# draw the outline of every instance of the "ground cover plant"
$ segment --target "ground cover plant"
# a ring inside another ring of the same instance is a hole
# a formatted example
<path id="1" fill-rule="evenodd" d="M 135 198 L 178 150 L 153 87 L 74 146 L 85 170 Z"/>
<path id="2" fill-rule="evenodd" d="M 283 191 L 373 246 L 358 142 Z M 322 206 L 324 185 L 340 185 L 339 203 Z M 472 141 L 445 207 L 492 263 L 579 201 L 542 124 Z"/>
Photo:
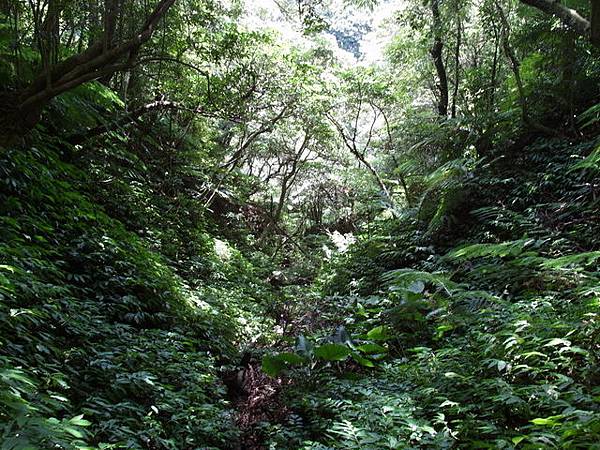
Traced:
<path id="1" fill-rule="evenodd" d="M 234 0 L 226 2 L 207 0 L 0 0 L 0 446 L 1 450 L 410 449 L 598 449 L 600 442 L 600 10 L 596 1 L 462 0 Z"/>

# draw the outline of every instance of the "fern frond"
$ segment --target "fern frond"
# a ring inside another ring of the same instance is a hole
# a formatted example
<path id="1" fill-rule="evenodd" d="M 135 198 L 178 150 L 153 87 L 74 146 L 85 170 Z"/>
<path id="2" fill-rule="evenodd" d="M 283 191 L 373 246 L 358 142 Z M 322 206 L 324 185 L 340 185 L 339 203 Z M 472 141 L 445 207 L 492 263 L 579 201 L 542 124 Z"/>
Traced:
<path id="1" fill-rule="evenodd" d="M 579 115 L 578 121 L 581 128 L 585 128 L 595 124 L 600 121 L 600 103 L 599 103 L 589 108 L 585 111 Z"/>
<path id="2" fill-rule="evenodd" d="M 526 248 L 539 246 L 543 242 L 535 239 L 522 239 L 514 241 L 510 241 L 496 244 L 486 243 L 468 245 L 451 251 L 444 256 L 444 258 L 455 259 L 472 259 L 484 257 L 498 257 L 517 256 L 523 253 Z"/>
<path id="3" fill-rule="evenodd" d="M 400 288 L 407 289 L 416 282 L 429 283 L 436 285 L 444 289 L 448 294 L 460 287 L 460 285 L 450 280 L 447 276 L 440 272 L 434 273 L 413 270 L 411 269 L 398 269 L 384 273 L 381 277 L 382 281 L 390 288 Z"/>
<path id="4" fill-rule="evenodd" d="M 548 269 L 562 269 L 569 266 L 579 265 L 580 266 L 591 264 L 600 258 L 600 251 L 594 251 L 590 252 L 586 252 L 570 255 L 563 256 L 558 258 L 551 259 L 547 259 L 543 262 L 541 264 L 542 267 Z"/>
<path id="5" fill-rule="evenodd" d="M 452 301 L 452 308 L 455 310 L 462 310 L 469 313 L 472 313 L 495 306 L 496 306 L 503 301 L 497 296 L 485 291 L 468 291 L 464 292 L 458 292 L 454 294 Z"/>
<path id="6" fill-rule="evenodd" d="M 571 167 L 567 172 L 572 172 L 578 170 L 590 170 L 595 172 L 600 170 L 600 146 L 599 146 L 594 150 L 583 160 L 578 162 Z"/>

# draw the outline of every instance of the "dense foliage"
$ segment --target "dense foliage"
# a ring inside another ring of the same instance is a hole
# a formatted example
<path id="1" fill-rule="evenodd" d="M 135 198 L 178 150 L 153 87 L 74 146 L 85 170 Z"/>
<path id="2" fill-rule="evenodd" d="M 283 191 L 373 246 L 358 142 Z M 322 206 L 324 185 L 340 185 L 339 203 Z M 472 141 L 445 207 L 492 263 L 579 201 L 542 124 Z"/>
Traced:
<path id="1" fill-rule="evenodd" d="M 187 0 L 0 0 L 0 447 L 4 450 L 55 449 L 209 449 L 600 448 L 600 190 L 600 9 L 595 2 L 538 0 L 412 1 L 285 0 L 274 2 Z"/>

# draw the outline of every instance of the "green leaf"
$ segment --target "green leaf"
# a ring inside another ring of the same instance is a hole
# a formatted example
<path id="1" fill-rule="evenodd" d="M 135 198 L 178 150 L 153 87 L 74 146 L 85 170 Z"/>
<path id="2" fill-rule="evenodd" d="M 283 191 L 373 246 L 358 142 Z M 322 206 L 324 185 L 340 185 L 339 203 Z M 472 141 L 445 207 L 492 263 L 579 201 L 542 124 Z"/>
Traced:
<path id="1" fill-rule="evenodd" d="M 285 362 L 277 359 L 270 355 L 265 355 L 262 360 L 262 364 L 261 367 L 263 371 L 268 375 L 272 377 L 277 377 L 284 369 L 285 371 L 286 366 Z"/>
<path id="2" fill-rule="evenodd" d="M 567 352 L 580 354 L 585 356 L 589 355 L 589 352 L 586 350 L 580 347 L 576 346 L 573 347 L 565 348 L 560 351 L 563 352 Z"/>
<path id="3" fill-rule="evenodd" d="M 447 278 L 447 277 L 440 273 L 432 273 L 421 271 L 417 271 L 410 269 L 399 269 L 386 272 L 381 276 L 382 281 L 389 286 L 391 290 L 396 290 L 400 289 L 415 294 L 421 293 L 416 291 L 421 285 L 416 282 L 425 283 L 431 283 L 440 286 L 448 293 L 456 289 L 458 285 Z"/>
<path id="4" fill-rule="evenodd" d="M 295 353 L 289 352 L 283 352 L 273 356 L 273 358 L 279 361 L 281 361 L 288 364 L 295 365 L 301 364 L 305 362 L 305 358 Z"/>
<path id="5" fill-rule="evenodd" d="M 596 260 L 600 259 L 600 251 L 593 251 L 591 252 L 586 252 L 563 256 L 558 258 L 545 260 L 541 265 L 545 268 L 550 269 L 559 269 L 563 268 L 567 266 L 580 265 L 585 265 L 594 263 Z"/>
<path id="6" fill-rule="evenodd" d="M 279 375 L 284 370 L 294 365 L 298 365 L 303 363 L 307 360 L 301 356 L 295 353 L 289 352 L 284 352 L 274 355 L 265 355 L 262 360 L 262 370 L 268 375 L 274 377 Z"/>
<path id="7" fill-rule="evenodd" d="M 600 146 L 594 150 L 583 160 L 578 162 L 571 167 L 567 172 L 570 172 L 581 169 L 586 169 L 591 170 L 595 173 L 600 167 Z M 593 122 L 588 122 L 587 126 L 588 125 Z M 598 108 L 600 104 L 595 107 Z M 596 117 L 596 121 L 599 119 Z"/>
<path id="8" fill-rule="evenodd" d="M 526 352 L 521 354 L 520 356 L 521 356 L 525 359 L 527 359 L 533 356 L 538 356 L 547 358 L 548 357 L 546 354 L 536 351 L 532 351 L 530 352 Z"/>
<path id="9" fill-rule="evenodd" d="M 314 353 L 318 358 L 328 361 L 343 361 L 349 356 L 351 352 L 349 348 L 345 345 L 331 343 L 327 343 L 315 348 Z"/>
<path id="10" fill-rule="evenodd" d="M 554 346 L 563 345 L 567 347 L 571 345 L 571 342 L 567 340 L 558 338 L 554 338 L 544 345 L 544 347 Z"/>
<path id="11" fill-rule="evenodd" d="M 459 374 L 455 372 L 447 372 L 443 375 L 447 378 L 452 378 L 465 379 L 465 377 L 464 376 Z"/>
<path id="12" fill-rule="evenodd" d="M 431 348 L 427 347 L 419 346 L 420 347 L 415 347 L 408 349 L 409 352 L 419 354 L 427 353 L 431 351 Z"/>
<path id="13" fill-rule="evenodd" d="M 452 324 L 444 324 L 436 327 L 436 338 L 438 339 L 442 338 L 446 331 L 450 331 L 455 329 L 455 326 Z"/>
<path id="14" fill-rule="evenodd" d="M 517 256 L 523 252 L 526 247 L 534 246 L 539 243 L 534 239 L 521 239 L 519 240 L 504 242 L 496 244 L 486 243 L 482 243 L 467 245 L 451 251 L 444 258 L 455 259 L 470 259 L 486 257 L 499 257 L 503 258 L 509 256 Z"/>
<path id="15" fill-rule="evenodd" d="M 369 367 L 371 368 L 375 367 L 375 363 L 370 360 L 366 358 L 355 352 L 354 351 L 351 355 L 352 359 L 353 359 L 359 364 L 365 367 Z"/>
<path id="16" fill-rule="evenodd" d="M 357 349 L 360 351 L 367 354 L 376 354 L 385 353 L 389 350 L 388 349 L 378 344 L 372 343 L 369 343 L 358 346 Z"/>
<path id="17" fill-rule="evenodd" d="M 69 420 L 70 423 L 74 425 L 82 426 L 83 427 L 90 426 L 91 424 L 92 423 L 87 420 L 83 419 L 83 414 L 81 415 L 76 416 Z"/>
<path id="18" fill-rule="evenodd" d="M 421 430 L 426 432 L 433 436 L 434 435 L 436 434 L 436 430 L 432 427 L 428 425 L 423 425 L 419 427 Z"/>
<path id="19" fill-rule="evenodd" d="M 388 336 L 387 329 L 383 326 L 379 326 L 374 328 L 367 333 L 367 338 L 371 340 L 385 340 L 389 339 L 389 334 Z"/>
<path id="20" fill-rule="evenodd" d="M 514 444 L 517 445 L 523 441 L 523 440 L 527 438 L 527 436 L 525 435 L 519 435 L 521 436 L 516 436 L 511 439 Z"/>
<path id="21" fill-rule="evenodd" d="M 68 433 L 74 437 L 77 438 L 81 439 L 85 437 L 85 435 L 83 431 L 77 428 L 70 426 L 64 426 L 63 429 Z"/>
<path id="22" fill-rule="evenodd" d="M 557 425 L 560 423 L 560 418 L 561 420 L 564 416 L 562 415 L 557 415 L 553 416 L 550 416 L 546 418 L 536 418 L 531 420 L 530 422 L 536 425 L 552 426 Z"/>

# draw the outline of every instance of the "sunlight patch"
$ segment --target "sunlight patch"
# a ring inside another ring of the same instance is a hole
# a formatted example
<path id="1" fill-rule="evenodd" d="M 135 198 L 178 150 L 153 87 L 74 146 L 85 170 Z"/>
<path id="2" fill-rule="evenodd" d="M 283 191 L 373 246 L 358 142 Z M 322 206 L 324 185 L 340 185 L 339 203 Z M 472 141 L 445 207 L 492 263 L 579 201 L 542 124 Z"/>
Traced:
<path id="1" fill-rule="evenodd" d="M 356 238 L 351 232 L 344 234 L 340 233 L 340 232 L 336 230 L 333 232 L 327 232 L 328 236 L 335 247 L 335 252 L 340 253 L 345 253 L 351 245 L 356 242 Z M 324 244 L 323 249 L 327 258 L 331 258 L 334 252 L 329 246 L 325 245 Z"/>
<path id="2" fill-rule="evenodd" d="M 226 261 L 230 259 L 232 254 L 231 250 L 229 246 L 226 242 L 219 239 L 215 239 L 214 242 L 214 249 L 216 254 L 222 261 Z"/>

